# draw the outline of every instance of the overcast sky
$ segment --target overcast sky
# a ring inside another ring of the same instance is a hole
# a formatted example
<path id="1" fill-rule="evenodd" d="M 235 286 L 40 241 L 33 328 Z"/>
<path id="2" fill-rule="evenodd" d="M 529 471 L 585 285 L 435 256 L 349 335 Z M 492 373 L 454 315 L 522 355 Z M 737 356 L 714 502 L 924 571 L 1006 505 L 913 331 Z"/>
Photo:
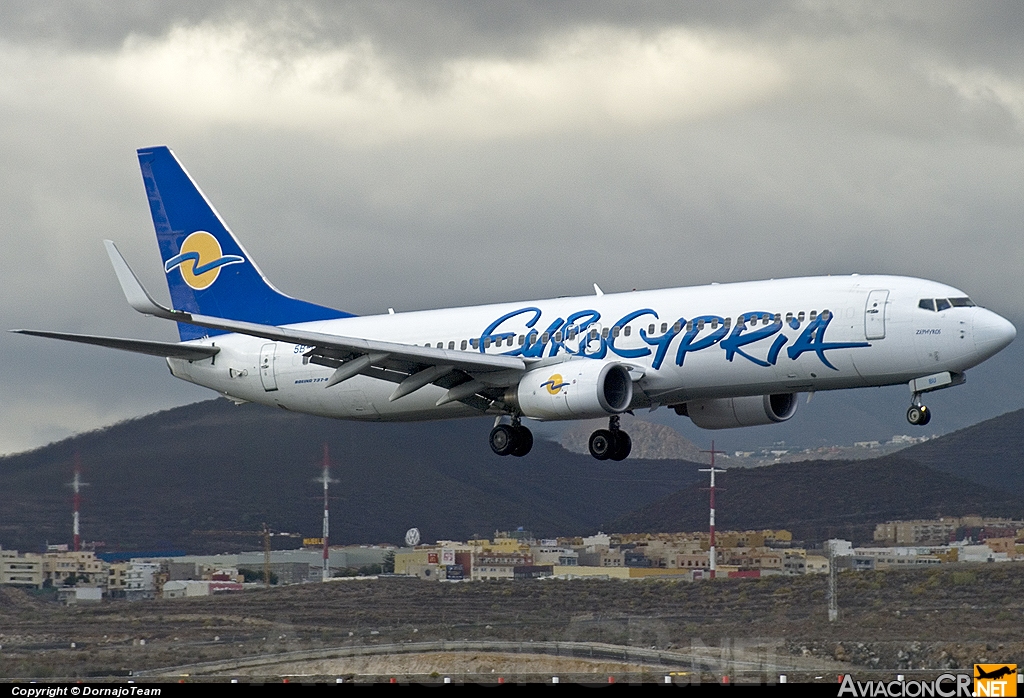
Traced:
<path id="1" fill-rule="evenodd" d="M 113 238 L 151 290 L 167 296 L 134 149 L 159 143 L 173 148 L 277 287 L 292 295 L 362 314 L 590 292 L 593 281 L 611 291 L 811 274 L 898 273 L 946 281 L 1020 325 L 1024 206 L 1024 5 L 1018 2 L 837 2 L 626 3 L 589 1 L 490 3 L 25 2 L 0 4 L 0 224 L 1 326 L 176 340 L 172 324 L 140 316 L 125 305 L 100 240 Z M 0 342 L 0 453 L 16 451 L 135 415 L 211 397 L 212 392 L 174 380 L 159 359 L 2 333 Z M 932 426 L 940 430 L 1024 405 L 1018 352 L 1012 347 L 943 399 Z M 902 389 L 879 402 L 900 424 L 908 397 Z"/>

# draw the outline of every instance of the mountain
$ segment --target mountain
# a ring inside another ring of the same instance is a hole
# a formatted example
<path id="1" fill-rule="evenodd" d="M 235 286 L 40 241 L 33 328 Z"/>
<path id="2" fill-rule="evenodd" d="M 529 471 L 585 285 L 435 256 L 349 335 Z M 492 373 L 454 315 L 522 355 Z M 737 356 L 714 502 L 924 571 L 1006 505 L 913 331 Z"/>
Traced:
<path id="1" fill-rule="evenodd" d="M 257 537 L 234 534 L 199 534 L 194 531 L 257 531 L 265 521 L 273 530 L 320 536 L 322 486 L 313 480 L 319 475 L 323 444 L 328 444 L 332 460 L 331 540 L 340 543 L 399 542 L 409 527 L 420 527 L 425 540 L 493 535 L 494 530 L 522 526 L 540 536 L 589 534 L 600 524 L 663 497 L 697 479 L 696 465 L 674 461 L 596 461 L 539 439 L 528 458 L 499 458 L 489 451 L 486 437 L 493 420 L 483 419 L 426 423 L 384 424 L 337 421 L 253 405 L 235 406 L 225 400 L 214 400 L 165 411 L 58 442 L 30 452 L 0 458 L 0 546 L 30 550 L 71 539 L 71 466 L 78 452 L 83 472 L 82 535 L 87 540 L 103 540 L 109 549 L 182 548 L 197 552 L 256 546 Z"/>
<path id="2" fill-rule="evenodd" d="M 1017 493 L 1006 489 L 988 488 L 930 468 L 904 457 L 902 453 L 873 460 L 784 463 L 757 468 L 732 468 L 716 478 L 716 525 L 720 530 L 789 529 L 797 539 L 820 541 L 834 536 L 864 542 L 871 541 L 875 523 L 891 520 L 974 514 L 1024 518 L 1024 503 Z M 709 497 L 705 484 L 698 482 L 639 510 L 605 523 L 605 531 L 668 531 L 707 530 Z"/>
<path id="3" fill-rule="evenodd" d="M 934 469 L 995 489 L 1020 492 L 1024 491 L 1024 410 L 1017 410 L 908 448 L 900 452 L 901 457 L 910 459 Z"/>

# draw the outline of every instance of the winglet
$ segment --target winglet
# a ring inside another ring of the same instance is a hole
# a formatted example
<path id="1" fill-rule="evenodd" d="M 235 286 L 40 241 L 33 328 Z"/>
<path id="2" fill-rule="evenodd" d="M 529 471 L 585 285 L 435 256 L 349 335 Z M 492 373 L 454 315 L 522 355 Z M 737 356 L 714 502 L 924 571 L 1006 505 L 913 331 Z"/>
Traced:
<path id="1" fill-rule="evenodd" d="M 604 294 L 603 290 L 601 289 L 597 283 L 594 283 L 593 285 L 596 297 L 597 296 L 603 296 Z"/>
<path id="2" fill-rule="evenodd" d="M 179 320 L 181 313 L 177 313 L 155 302 L 142 285 L 112 241 L 104 239 L 104 244 L 118 280 L 130 306 L 140 313 L 173 320 Z"/>

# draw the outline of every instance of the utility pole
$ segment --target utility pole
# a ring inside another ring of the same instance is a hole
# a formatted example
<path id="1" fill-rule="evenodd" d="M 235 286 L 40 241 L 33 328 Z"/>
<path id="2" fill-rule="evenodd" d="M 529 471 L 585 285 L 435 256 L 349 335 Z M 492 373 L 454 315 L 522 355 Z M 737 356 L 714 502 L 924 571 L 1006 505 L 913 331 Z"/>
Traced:
<path id="1" fill-rule="evenodd" d="M 715 453 L 726 453 L 722 451 L 716 451 L 714 441 L 712 442 L 710 451 L 701 451 L 704 453 L 710 453 L 711 457 L 710 469 L 699 469 L 699 472 L 710 472 L 710 542 L 709 559 L 710 579 L 716 578 L 717 564 L 715 530 L 715 474 L 725 472 L 725 469 L 716 469 L 715 464 Z"/>
<path id="2" fill-rule="evenodd" d="M 838 616 L 837 579 L 837 569 L 834 540 L 829 540 L 826 542 L 827 548 L 827 556 L 829 567 L 829 577 L 827 598 L 828 602 L 828 618 L 829 622 L 833 622 L 837 620 Z"/>
<path id="3" fill-rule="evenodd" d="M 263 527 L 264 561 L 264 576 L 265 588 L 269 589 L 270 585 L 270 567 L 271 555 L 270 532 L 268 525 L 264 522 Z"/>

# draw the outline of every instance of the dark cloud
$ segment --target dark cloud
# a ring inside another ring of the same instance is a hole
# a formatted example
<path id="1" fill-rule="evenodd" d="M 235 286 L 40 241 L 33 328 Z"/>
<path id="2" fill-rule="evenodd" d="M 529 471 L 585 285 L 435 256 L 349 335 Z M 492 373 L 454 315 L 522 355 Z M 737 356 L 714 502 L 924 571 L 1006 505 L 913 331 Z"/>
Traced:
<path id="1" fill-rule="evenodd" d="M 127 309 L 99 242 L 113 237 L 151 290 L 166 295 L 134 150 L 156 143 L 170 143 L 275 284 L 292 294 L 364 314 L 590 292 L 594 280 L 610 291 L 796 275 L 887 272 L 931 277 L 963 288 L 978 300 L 1021 324 L 1017 278 L 1024 259 L 1019 184 L 1024 178 L 1024 85 L 1017 31 L 1024 13 L 1019 3 L 546 3 L 42 3 L 4 4 L 0 12 L 0 244 L 16 253 L 0 255 L 0 273 L 6 285 L 0 328 L 29 327 L 164 339 L 174 338 L 173 328 Z M 0 452 L 138 412 L 213 394 L 171 379 L 158 361 L 6 334 L 0 336 L 0 391 L 5 397 Z M 1024 392 L 996 384 L 1011 364 L 999 358 L 984 367 L 989 377 L 943 396 L 950 409 L 981 418 L 1024 404 Z M 899 424 L 904 405 L 891 403 L 895 389 L 851 404 L 866 414 L 889 410 Z M 629 90 L 660 69 L 669 77 L 643 90 Z M 693 92 L 671 90 L 690 79 Z M 601 80 L 620 68 L 625 78 Z"/>

